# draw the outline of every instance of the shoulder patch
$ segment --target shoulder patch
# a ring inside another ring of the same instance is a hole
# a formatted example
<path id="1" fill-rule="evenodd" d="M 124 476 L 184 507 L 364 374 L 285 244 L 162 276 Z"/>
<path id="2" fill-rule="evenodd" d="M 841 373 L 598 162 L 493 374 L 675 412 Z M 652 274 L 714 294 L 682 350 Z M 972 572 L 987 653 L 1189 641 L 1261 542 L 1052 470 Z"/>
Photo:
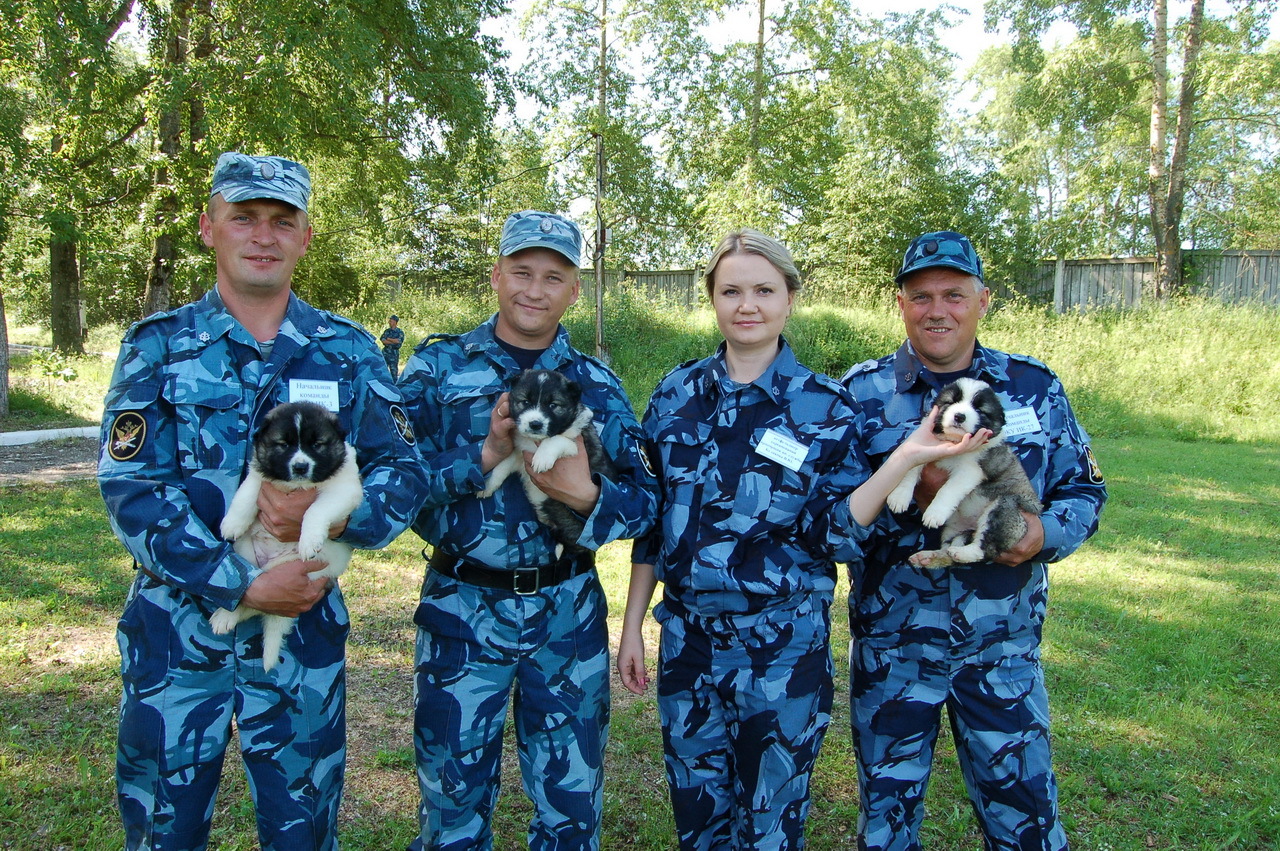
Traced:
<path id="1" fill-rule="evenodd" d="M 114 460 L 124 462 L 132 459 L 142 450 L 147 437 L 147 423 L 145 418 L 136 411 L 124 411 L 117 415 L 109 430 L 107 449 L 109 457 Z"/>
<path id="2" fill-rule="evenodd" d="M 643 441 L 637 440 L 637 444 L 636 448 L 642 465 L 646 473 L 653 479 L 657 479 L 658 477 L 653 459 L 650 456 Z"/>
<path id="3" fill-rule="evenodd" d="M 1086 459 L 1089 467 L 1088 475 L 1091 483 L 1096 484 L 1104 484 L 1103 474 L 1090 446 L 1086 445 L 1085 448 Z"/>
<path id="4" fill-rule="evenodd" d="M 399 404 L 393 404 L 390 409 L 391 416 L 398 434 L 405 443 L 412 446 L 415 442 L 415 436 L 411 422 L 404 407 Z"/>

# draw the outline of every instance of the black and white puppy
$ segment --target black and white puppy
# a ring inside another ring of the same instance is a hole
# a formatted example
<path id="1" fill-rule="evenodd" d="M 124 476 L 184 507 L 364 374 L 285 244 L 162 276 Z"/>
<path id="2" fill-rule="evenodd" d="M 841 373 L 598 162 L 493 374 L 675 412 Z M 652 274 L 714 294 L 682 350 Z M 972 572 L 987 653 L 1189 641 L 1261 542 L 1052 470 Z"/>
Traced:
<path id="1" fill-rule="evenodd" d="M 924 526 L 932 528 L 942 527 L 940 549 L 920 551 L 909 558 L 912 565 L 934 568 L 992 560 L 1022 538 L 1028 528 L 1022 511 L 1038 515 L 1043 508 L 1020 462 L 1003 440 L 1005 414 L 996 393 L 984 382 L 963 377 L 943 388 L 935 401 L 939 411 L 933 430 L 942 439 L 956 441 L 985 427 L 994 433 L 988 442 L 978 450 L 934 462 L 948 471 L 948 478 L 922 516 Z M 906 511 L 923 468 L 916 466 L 890 494 L 886 504 L 895 513 Z"/>
<path id="2" fill-rule="evenodd" d="M 321 560 L 328 566 L 308 574 L 313 579 L 339 577 L 349 565 L 352 547 L 329 539 L 329 527 L 344 520 L 364 499 L 355 450 L 349 443 L 336 415 L 314 402 L 282 403 L 268 412 L 253 439 L 253 451 L 248 474 L 237 490 L 219 529 L 223 538 L 235 542 L 235 552 L 266 570 L 291 560 Z M 257 520 L 257 500 L 264 480 L 285 491 L 307 488 L 317 488 L 317 497 L 304 514 L 298 543 L 281 542 Z M 263 670 L 271 670 L 279 660 L 284 639 L 293 628 L 294 618 L 264 613 L 241 604 L 233 611 L 219 608 L 209 619 L 215 634 L 231 632 L 239 622 L 258 615 L 263 617 Z"/>
<path id="3" fill-rule="evenodd" d="M 593 422 L 594 413 L 582 403 L 580 385 L 554 370 L 525 370 L 516 377 L 509 394 L 509 413 L 515 424 L 513 452 L 492 470 L 479 497 L 490 497 L 513 472 L 521 476 L 526 496 L 534 508 L 539 521 L 549 528 L 553 536 L 563 547 L 573 550 L 583 550 L 577 543 L 585 523 L 570 507 L 547 496 L 531 481 L 525 466 L 523 451 L 534 453 L 530 466 L 535 472 L 549 471 L 558 459 L 578 455 L 576 437 L 582 435 L 591 472 L 611 479 L 616 475 L 615 467 L 605 453 Z"/>

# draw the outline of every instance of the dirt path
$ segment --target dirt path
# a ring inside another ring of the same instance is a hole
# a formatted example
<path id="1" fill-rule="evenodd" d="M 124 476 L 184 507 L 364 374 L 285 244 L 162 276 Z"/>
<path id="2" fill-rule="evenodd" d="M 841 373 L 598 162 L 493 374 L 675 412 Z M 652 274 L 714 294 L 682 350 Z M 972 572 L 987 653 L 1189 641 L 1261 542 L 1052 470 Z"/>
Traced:
<path id="1" fill-rule="evenodd" d="M 10 486 L 24 483 L 65 481 L 71 479 L 91 478 L 95 475 L 98 453 L 98 440 L 94 438 L 71 438 L 14 446 L 0 446 L 0 486 Z"/>

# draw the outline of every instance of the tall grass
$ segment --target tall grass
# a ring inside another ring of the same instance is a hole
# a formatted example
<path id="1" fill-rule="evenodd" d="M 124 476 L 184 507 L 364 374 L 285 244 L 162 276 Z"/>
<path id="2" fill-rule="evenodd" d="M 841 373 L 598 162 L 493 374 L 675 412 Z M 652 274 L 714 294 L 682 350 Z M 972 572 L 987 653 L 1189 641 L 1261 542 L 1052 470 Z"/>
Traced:
<path id="1" fill-rule="evenodd" d="M 1210 300 L 1189 299 L 1130 311 L 1102 311 L 1057 315 L 1046 309 L 1016 304 L 996 305 L 978 330 L 984 345 L 1031 356 L 1049 365 L 1062 379 L 1080 419 L 1093 436 L 1171 436 L 1181 440 L 1268 441 L 1280 439 L 1280 419 L 1267 415 L 1280 395 L 1280 334 L 1274 332 L 1280 312 L 1269 308 L 1224 305 Z M 682 362 L 711 354 L 721 338 L 707 307 L 691 311 L 676 303 L 653 299 L 634 288 L 622 287 L 609 293 L 604 326 L 606 357 L 640 411 L 663 374 Z M 802 362 L 837 378 L 853 364 L 893 352 L 904 338 L 902 323 L 890 299 L 862 299 L 860 304 L 800 304 L 785 333 Z M 411 341 L 436 331 L 456 333 L 471 328 L 494 310 L 491 292 L 475 298 L 417 296 L 378 306 L 377 317 L 397 311 Z M 590 292 L 585 293 L 564 319 L 575 346 L 591 354 L 595 348 L 595 318 Z"/>

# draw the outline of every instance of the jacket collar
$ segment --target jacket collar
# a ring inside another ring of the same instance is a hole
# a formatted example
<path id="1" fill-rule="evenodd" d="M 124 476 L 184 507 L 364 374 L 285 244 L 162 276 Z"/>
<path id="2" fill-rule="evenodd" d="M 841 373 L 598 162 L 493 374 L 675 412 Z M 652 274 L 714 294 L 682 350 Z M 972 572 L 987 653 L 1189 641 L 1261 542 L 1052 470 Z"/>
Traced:
<path id="1" fill-rule="evenodd" d="M 778 354 L 764 372 L 748 384 L 759 387 L 766 395 L 780 405 L 785 404 L 793 381 L 799 371 L 799 364 L 786 338 L 780 338 Z M 722 397 L 741 386 L 729 377 L 725 356 L 726 344 L 722 341 L 716 351 L 708 360 L 703 389 L 708 395 L 718 392 Z"/>
<path id="2" fill-rule="evenodd" d="M 918 381 L 922 381 L 922 374 L 926 369 L 914 351 L 909 340 L 905 340 L 895 354 L 893 365 L 895 380 L 895 390 L 899 393 L 909 393 Z M 1007 363 L 993 350 L 986 349 L 980 342 L 975 340 L 973 361 L 966 372 L 966 376 L 983 380 L 990 384 L 1007 380 Z"/>

